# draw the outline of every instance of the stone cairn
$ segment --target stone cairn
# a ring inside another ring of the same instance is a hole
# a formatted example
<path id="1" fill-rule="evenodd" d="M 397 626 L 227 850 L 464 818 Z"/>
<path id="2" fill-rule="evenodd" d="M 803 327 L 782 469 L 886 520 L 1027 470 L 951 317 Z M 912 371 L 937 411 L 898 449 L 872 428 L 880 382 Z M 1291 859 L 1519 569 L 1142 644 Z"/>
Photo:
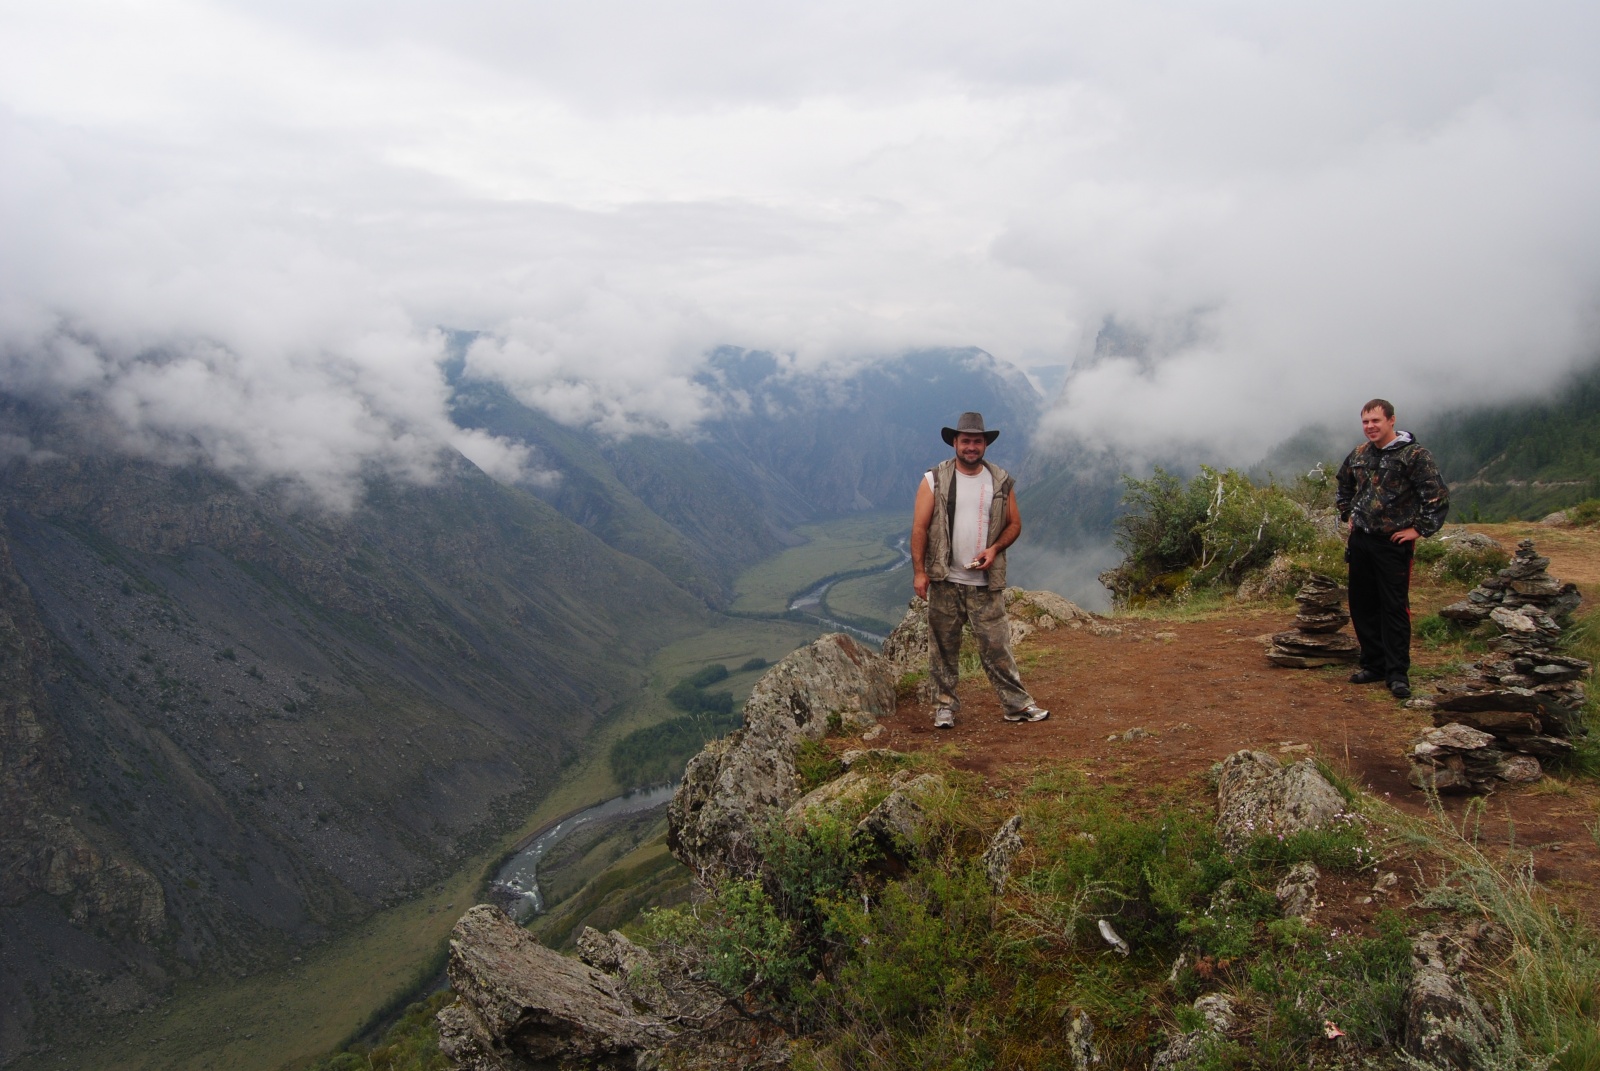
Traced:
<path id="1" fill-rule="evenodd" d="M 1468 667 L 1466 678 L 1439 685 L 1437 698 L 1413 700 L 1409 707 L 1431 710 L 1435 726 L 1412 749 L 1410 781 L 1421 789 L 1491 792 L 1499 782 L 1526 783 L 1542 776 L 1541 762 L 1573 751 L 1573 738 L 1586 732 L 1582 711 L 1586 696 L 1583 681 L 1592 672 L 1590 662 L 1554 652 L 1565 622 L 1582 599 L 1575 585 L 1561 583 L 1547 574 L 1548 558 L 1537 555 L 1531 540 L 1521 541 L 1510 565 L 1472 591 L 1467 599 L 1444 608 L 1440 615 L 1467 625 L 1489 620 L 1501 634 L 1489 642 L 1493 655 Z"/>
<path id="2" fill-rule="evenodd" d="M 1296 595 L 1297 610 L 1294 630 L 1273 634 L 1266 658 L 1276 665 L 1292 668 L 1309 668 L 1353 662 L 1359 660 L 1359 645 L 1355 637 L 1340 631 L 1350 620 L 1342 605 L 1345 592 L 1332 578 L 1314 573 Z"/>
<path id="3" fill-rule="evenodd" d="M 1495 576 L 1486 580 L 1468 594 L 1466 599 L 1452 604 L 1439 611 L 1442 617 L 1470 626 L 1490 618 L 1495 608 L 1520 609 L 1526 607 L 1537 609 L 1557 621 L 1565 620 L 1581 602 L 1581 594 L 1573 583 L 1562 584 L 1546 572 L 1550 559 L 1538 556 L 1532 540 L 1524 540 L 1519 543 L 1511 562 Z"/>

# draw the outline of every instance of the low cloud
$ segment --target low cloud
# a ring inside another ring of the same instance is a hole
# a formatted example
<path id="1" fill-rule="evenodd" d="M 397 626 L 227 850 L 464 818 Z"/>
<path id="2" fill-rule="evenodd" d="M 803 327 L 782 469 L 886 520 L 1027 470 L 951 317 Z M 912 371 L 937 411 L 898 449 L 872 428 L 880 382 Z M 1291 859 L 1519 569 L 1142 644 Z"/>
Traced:
<path id="1" fill-rule="evenodd" d="M 533 5 L 471 0 L 452 5 L 168 0 L 116 10 L 65 2 L 12 9 L 0 24 L 0 389 L 97 407 L 127 448 L 203 459 L 242 478 L 295 477 L 328 502 L 348 501 L 366 465 L 425 481 L 441 446 L 464 443 L 486 469 L 512 481 L 550 478 L 508 445 L 463 439 L 447 418 L 441 326 L 479 332 L 465 372 L 497 381 L 558 420 L 611 433 L 692 434 L 718 405 L 695 383 L 706 354 L 723 343 L 784 352 L 795 369 L 826 370 L 918 346 L 978 346 L 1045 377 L 1069 365 L 1067 388 L 1041 423 L 1042 443 L 1079 438 L 1136 457 L 1190 450 L 1219 461 L 1247 461 L 1306 422 L 1344 423 L 1367 396 L 1391 396 L 1405 413 L 1550 389 L 1571 366 L 1596 358 L 1600 250 L 1600 10 L 1579 2 L 1491 12 L 1452 5 L 992 5 L 981 12 L 914 5 Z M 1095 350 L 1108 319 L 1147 340 L 1141 353 Z"/>

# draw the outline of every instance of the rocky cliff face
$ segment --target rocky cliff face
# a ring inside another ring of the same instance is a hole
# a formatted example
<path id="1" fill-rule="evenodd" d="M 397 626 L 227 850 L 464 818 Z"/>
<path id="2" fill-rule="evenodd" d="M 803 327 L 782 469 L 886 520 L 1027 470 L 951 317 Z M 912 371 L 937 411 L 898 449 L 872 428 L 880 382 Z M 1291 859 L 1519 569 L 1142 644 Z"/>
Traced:
<path id="1" fill-rule="evenodd" d="M 659 959 L 619 935 L 586 930 L 579 940 L 580 963 L 545 949 L 496 908 L 482 904 L 465 914 L 452 933 L 449 974 L 459 999 L 439 1014 L 442 1048 L 462 1071 L 510 1071 L 521 1068 L 761 1068 L 787 1065 L 788 1041 L 780 1026 L 753 1019 L 700 977 L 693 964 Z M 756 839 L 761 828 L 801 799 L 795 760 L 804 739 L 820 739 L 831 727 L 868 728 L 895 704 L 893 669 L 887 661 L 842 634 L 830 634 L 784 658 L 760 679 L 746 705 L 744 727 L 710 745 L 692 761 L 669 810 L 669 842 L 676 857 L 705 877 L 755 874 L 759 868 Z M 894 793 L 902 813 L 911 797 Z"/>
<path id="2" fill-rule="evenodd" d="M 558 1068 L 600 1067 L 765 1068 L 787 1064 L 788 1040 L 778 1022 L 751 1014 L 705 981 L 704 963 L 655 956 L 619 935 L 585 931 L 578 941 L 581 964 L 543 948 L 493 907 L 478 906 L 461 918 L 452 936 L 449 971 L 459 999 L 440 1014 L 442 1047 L 462 1071 L 506 1071 L 534 1066 Z M 844 634 L 830 634 L 788 655 L 762 677 L 745 706 L 743 728 L 710 744 L 691 762 L 669 809 L 669 844 L 675 856 L 707 881 L 761 876 L 760 836 L 773 822 L 802 823 L 816 813 L 854 811 L 876 798 L 854 830 L 887 872 L 903 872 L 912 854 L 933 848 L 923 835 L 928 804 L 946 789 L 941 776 L 893 769 L 898 757 L 888 751 L 847 751 L 842 776 L 804 795 L 796 763 L 804 743 L 839 729 L 858 734 L 895 709 L 897 680 L 907 665 L 926 665 L 925 604 L 913 605 L 886 645 L 894 660 L 864 649 Z M 1010 601 L 1018 633 L 1084 626 L 1092 617 L 1051 593 L 1019 592 Z M 1021 844 L 1015 819 L 1004 826 L 983 857 L 992 885 L 1003 889 Z"/>
<path id="3" fill-rule="evenodd" d="M 354 513 L 327 516 L 197 470 L 82 453 L 75 435 L 34 417 L 19 430 L 42 449 L 0 469 L 0 757 L 0 992 L 0 1061 L 58 1035 L 69 1012 L 120 1010 L 152 1000 L 177 976 L 204 970 L 246 971 L 421 885 L 525 812 L 606 710 L 638 686 L 640 661 L 702 616 L 701 603 L 645 563 L 617 552 L 534 497 L 499 487 L 461 459 L 446 462 L 430 488 L 374 483 Z"/>

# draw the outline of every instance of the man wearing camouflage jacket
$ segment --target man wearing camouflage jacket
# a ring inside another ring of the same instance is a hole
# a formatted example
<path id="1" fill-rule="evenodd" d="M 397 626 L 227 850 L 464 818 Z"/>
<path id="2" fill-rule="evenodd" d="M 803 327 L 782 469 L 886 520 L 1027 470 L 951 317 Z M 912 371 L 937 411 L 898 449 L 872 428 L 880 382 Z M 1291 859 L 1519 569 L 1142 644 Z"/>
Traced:
<path id="1" fill-rule="evenodd" d="M 1374 398 L 1360 412 L 1366 441 L 1350 453 L 1338 471 L 1336 501 L 1341 523 L 1349 524 L 1346 557 L 1349 567 L 1349 608 L 1360 649 L 1360 668 L 1349 680 L 1358 684 L 1385 681 L 1395 698 L 1409 698 L 1410 632 L 1409 585 L 1416 539 L 1434 534 L 1441 528 L 1448 510 L 1448 490 L 1429 451 L 1408 432 L 1396 430 L 1392 403 Z"/>

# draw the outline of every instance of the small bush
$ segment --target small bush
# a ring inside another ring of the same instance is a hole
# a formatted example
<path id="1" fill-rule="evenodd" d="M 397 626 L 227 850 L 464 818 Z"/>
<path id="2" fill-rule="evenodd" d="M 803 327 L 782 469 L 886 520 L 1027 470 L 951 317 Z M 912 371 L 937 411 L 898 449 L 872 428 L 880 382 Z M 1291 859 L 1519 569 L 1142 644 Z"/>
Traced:
<path id="1" fill-rule="evenodd" d="M 1474 586 L 1506 566 L 1510 560 L 1508 554 L 1498 547 L 1481 548 L 1453 545 L 1443 555 L 1438 567 L 1441 578 L 1469 587 Z"/>
<path id="2" fill-rule="evenodd" d="M 1428 648 L 1435 649 L 1442 645 L 1461 640 L 1469 634 L 1471 629 L 1435 613 L 1418 618 L 1413 625 L 1413 635 Z"/>
<path id="3" fill-rule="evenodd" d="M 801 792 L 808 792 L 838 777 L 843 771 L 843 766 L 827 748 L 815 741 L 807 739 L 802 742 L 797 754 L 796 763 L 801 782 Z"/>
<path id="4" fill-rule="evenodd" d="M 739 666 L 738 672 L 745 672 L 767 668 L 771 663 L 767 659 L 760 657 L 753 657 Z"/>
<path id="5" fill-rule="evenodd" d="M 444 1071 L 454 1064 L 439 1051 L 437 1013 L 455 998 L 451 990 L 441 990 L 422 1001 L 409 1005 L 398 1021 L 385 1032 L 381 1040 L 371 1048 L 355 1046 L 314 1065 L 309 1071 Z"/>
<path id="6" fill-rule="evenodd" d="M 1445 557 L 1448 550 L 1447 546 L 1435 537 L 1430 537 L 1417 540 L 1414 547 L 1414 561 L 1418 564 L 1431 564 Z"/>

